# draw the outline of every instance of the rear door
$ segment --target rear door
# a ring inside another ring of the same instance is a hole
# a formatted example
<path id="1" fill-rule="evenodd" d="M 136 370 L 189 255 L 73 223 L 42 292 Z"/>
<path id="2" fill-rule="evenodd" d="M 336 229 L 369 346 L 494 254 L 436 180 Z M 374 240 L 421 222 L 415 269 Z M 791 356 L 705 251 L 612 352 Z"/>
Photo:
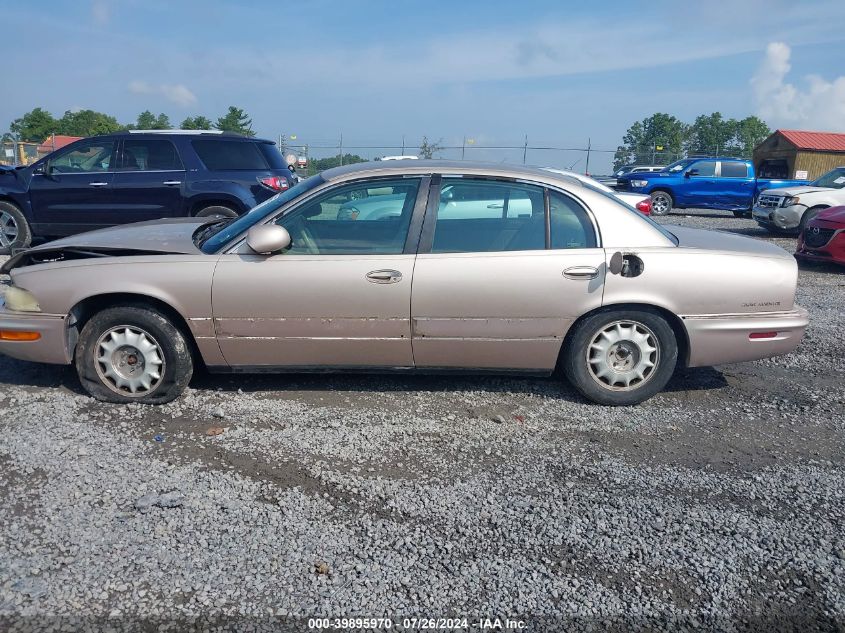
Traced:
<path id="1" fill-rule="evenodd" d="M 164 138 L 146 139 L 136 139 L 129 137 L 121 143 L 118 164 L 113 184 L 115 202 L 113 224 L 119 224 L 186 215 L 183 200 L 186 172 L 173 141 Z"/>
<path id="2" fill-rule="evenodd" d="M 753 201 L 755 186 L 755 181 L 749 174 L 749 165 L 743 161 L 720 161 L 718 174 L 719 190 L 719 208 L 734 210 L 750 209 Z"/>
<path id="3" fill-rule="evenodd" d="M 586 210 L 573 197 L 532 184 L 503 180 L 444 177 L 440 193 L 433 187 L 414 272 L 411 312 L 414 362 L 417 368 L 497 368 L 549 371 L 555 366 L 565 331 L 580 314 L 601 304 L 605 268 L 603 250 L 598 247 L 596 233 Z"/>
<path id="4" fill-rule="evenodd" d="M 29 189 L 36 232 L 41 235 L 56 236 L 76 233 L 112 224 L 114 199 L 112 186 L 117 143 L 112 139 L 99 139 L 95 138 L 77 143 L 56 152 L 44 163 L 44 167 L 33 174 Z"/>

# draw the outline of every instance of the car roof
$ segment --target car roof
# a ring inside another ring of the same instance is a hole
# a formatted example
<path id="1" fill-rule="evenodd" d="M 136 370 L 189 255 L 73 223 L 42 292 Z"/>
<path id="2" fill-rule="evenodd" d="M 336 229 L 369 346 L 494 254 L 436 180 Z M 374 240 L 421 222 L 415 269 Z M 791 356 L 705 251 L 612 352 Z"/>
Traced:
<path id="1" fill-rule="evenodd" d="M 570 187 L 586 187 L 581 181 L 571 176 L 548 171 L 542 168 L 489 162 L 450 160 L 422 160 L 400 161 L 378 161 L 359 163 L 332 168 L 321 173 L 322 178 L 327 181 L 342 181 L 371 176 L 411 175 L 424 174 L 495 176 L 513 179 L 526 179 L 550 184 L 565 183 Z"/>
<path id="2" fill-rule="evenodd" d="M 121 137 L 138 136 L 184 136 L 207 137 L 203 140 L 212 139 L 243 141 L 276 144 L 272 140 L 242 135 L 237 133 L 218 130 L 187 130 L 175 129 L 153 130 L 134 130 L 122 130 L 114 132 L 87 137 L 79 140 L 86 140 L 86 138 Z"/>

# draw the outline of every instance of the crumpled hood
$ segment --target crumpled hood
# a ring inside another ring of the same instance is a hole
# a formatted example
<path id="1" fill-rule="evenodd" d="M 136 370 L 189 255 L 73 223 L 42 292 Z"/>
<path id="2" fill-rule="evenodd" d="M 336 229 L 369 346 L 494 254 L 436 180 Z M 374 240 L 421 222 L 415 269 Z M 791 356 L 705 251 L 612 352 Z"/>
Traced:
<path id="1" fill-rule="evenodd" d="M 793 259 L 793 255 L 782 248 L 770 242 L 723 231 L 699 229 L 677 226 L 667 226 L 666 228 L 678 238 L 680 247 L 701 249 L 758 256 Z"/>
<path id="2" fill-rule="evenodd" d="M 162 219 L 117 226 L 66 237 L 37 246 L 31 250 L 35 251 L 69 247 L 80 248 L 100 248 L 181 254 L 189 254 L 202 252 L 194 245 L 192 237 L 197 228 L 210 222 L 218 221 L 220 218 L 166 218 Z"/>
<path id="3" fill-rule="evenodd" d="M 763 190 L 760 195 L 798 196 L 823 191 L 831 191 L 831 189 L 829 188 L 805 185 L 806 186 L 793 186 L 780 187 Z"/>

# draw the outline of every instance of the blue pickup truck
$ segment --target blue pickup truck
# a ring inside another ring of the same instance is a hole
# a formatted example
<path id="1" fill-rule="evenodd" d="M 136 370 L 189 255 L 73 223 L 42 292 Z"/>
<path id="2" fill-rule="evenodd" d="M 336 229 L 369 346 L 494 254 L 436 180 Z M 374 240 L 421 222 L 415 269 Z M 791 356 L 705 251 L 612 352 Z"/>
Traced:
<path id="1" fill-rule="evenodd" d="M 748 215 L 758 194 L 763 190 L 807 183 L 802 180 L 779 180 L 758 178 L 751 160 L 718 157 L 714 158 L 691 158 L 679 160 L 658 172 L 625 174 L 617 179 L 617 190 L 647 194 L 652 198 L 651 215 L 666 215 L 674 208 L 685 208 L 689 207 L 728 210 L 738 217 Z"/>

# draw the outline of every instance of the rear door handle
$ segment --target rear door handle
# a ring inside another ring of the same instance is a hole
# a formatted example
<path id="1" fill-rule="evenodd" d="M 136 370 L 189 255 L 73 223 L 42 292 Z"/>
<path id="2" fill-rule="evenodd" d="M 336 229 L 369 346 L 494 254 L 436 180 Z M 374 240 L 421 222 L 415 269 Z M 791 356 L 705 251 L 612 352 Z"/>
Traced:
<path id="1" fill-rule="evenodd" d="M 598 275 L 598 269 L 590 266 L 576 266 L 565 269 L 563 272 L 563 276 L 570 279 L 595 279 Z"/>
<path id="2" fill-rule="evenodd" d="M 109 182 L 91 182 L 90 184 L 89 182 L 89 186 L 94 187 L 103 187 L 108 186 Z"/>
<path id="3" fill-rule="evenodd" d="M 398 271 L 390 269 L 385 269 L 381 270 L 372 271 L 366 274 L 366 279 L 372 283 L 383 284 L 397 283 L 402 280 L 402 273 Z"/>
<path id="4" fill-rule="evenodd" d="M 167 181 L 163 181 L 162 185 L 171 186 L 177 186 L 182 184 L 181 181 L 175 180 L 171 180 Z"/>

